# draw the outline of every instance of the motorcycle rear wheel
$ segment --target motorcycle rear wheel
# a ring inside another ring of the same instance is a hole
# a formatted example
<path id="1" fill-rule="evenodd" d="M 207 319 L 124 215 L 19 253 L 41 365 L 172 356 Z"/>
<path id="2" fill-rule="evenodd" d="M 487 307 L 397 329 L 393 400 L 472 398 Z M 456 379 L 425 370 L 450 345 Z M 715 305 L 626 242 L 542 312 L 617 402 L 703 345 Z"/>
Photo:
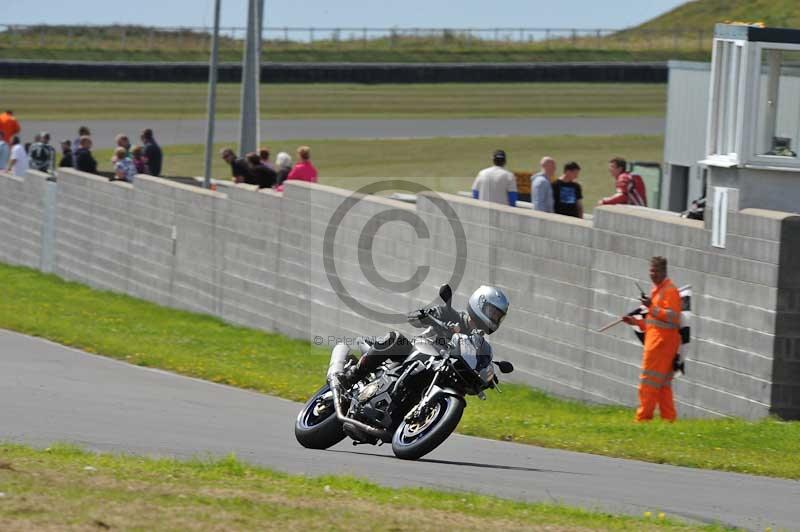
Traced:
<path id="1" fill-rule="evenodd" d="M 296 439 L 303 447 L 313 449 L 326 449 L 342 441 L 346 436 L 343 430 L 341 421 L 337 418 L 332 401 L 321 402 L 319 398 L 330 390 L 330 386 L 326 384 L 315 393 L 309 400 L 298 415 L 294 430 Z"/>
<path id="2" fill-rule="evenodd" d="M 432 451 L 447 439 L 457 426 L 462 416 L 465 406 L 465 402 L 463 398 L 450 395 L 440 395 L 433 400 L 425 417 L 409 423 L 404 420 L 395 432 L 392 441 L 392 450 L 398 458 L 409 460 L 416 460 Z"/>

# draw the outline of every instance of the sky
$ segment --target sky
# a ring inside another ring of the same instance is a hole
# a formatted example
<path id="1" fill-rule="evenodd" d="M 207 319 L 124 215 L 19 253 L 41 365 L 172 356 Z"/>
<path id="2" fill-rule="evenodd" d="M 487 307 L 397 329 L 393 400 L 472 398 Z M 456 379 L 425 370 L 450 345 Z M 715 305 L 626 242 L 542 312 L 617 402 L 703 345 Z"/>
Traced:
<path id="1" fill-rule="evenodd" d="M 363 27 L 386 28 L 394 27 L 463 28 L 523 27 L 528 28 L 600 28 L 617 29 L 638 24 L 682 4 L 686 0 L 490 0 L 460 0 L 456 1 L 432 0 L 284 0 L 280 2 L 265 0 L 265 26 L 326 27 Z M 161 26 L 210 26 L 213 22 L 213 0 L 81 0 L 70 2 L 62 0 L 37 0 L 32 10 L 30 0 L 2 0 L 3 8 L 0 24 L 107 24 L 118 23 Z M 222 0 L 221 25 L 226 26 L 244 26 L 246 0 Z"/>

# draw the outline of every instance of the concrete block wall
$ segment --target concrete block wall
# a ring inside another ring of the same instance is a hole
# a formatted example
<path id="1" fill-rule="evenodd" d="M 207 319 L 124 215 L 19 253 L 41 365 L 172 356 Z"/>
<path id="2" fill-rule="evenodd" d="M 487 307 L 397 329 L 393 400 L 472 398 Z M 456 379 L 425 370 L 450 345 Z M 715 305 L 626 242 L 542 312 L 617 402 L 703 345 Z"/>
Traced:
<path id="1" fill-rule="evenodd" d="M 710 248 L 710 233 L 702 224 L 657 211 L 618 206 L 597 208 L 593 222 L 495 205 L 450 195 L 420 194 L 416 206 L 374 196 L 356 197 L 349 191 L 308 183 L 290 182 L 282 193 L 233 184 L 219 193 L 140 175 L 131 186 L 70 170 L 59 170 L 54 220 L 54 271 L 60 276 L 171 306 L 216 315 L 228 321 L 309 340 L 383 334 L 388 328 L 412 332 L 405 323 L 388 323 L 374 312 L 400 314 L 436 302 L 437 286 L 449 281 L 463 251 L 463 276 L 456 290 L 454 305 L 462 309 L 469 294 L 480 284 L 496 284 L 508 291 L 513 307 L 501 331 L 490 339 L 498 356 L 516 362 L 515 379 L 555 394 L 589 401 L 634 405 L 642 347 L 628 327 L 620 326 L 600 335 L 594 331 L 636 305 L 635 280 L 648 290 L 647 261 L 651 255 L 665 255 L 670 260 L 670 275 L 678 286 L 692 284 L 695 316 L 687 376 L 676 380 L 675 389 L 682 416 L 736 415 L 755 419 L 771 412 L 800 418 L 800 318 L 799 217 L 752 209 L 730 214 L 726 249 Z M 47 223 L 47 180 L 33 172 L 23 179 L 0 175 L 0 260 L 41 268 Z M 363 315 L 345 302 L 348 294 L 374 311 Z M 398 292 L 391 284 L 415 278 L 420 277 Z M 325 260 L 324 243 L 329 240 L 332 260 Z M 333 263 L 341 286 L 330 282 Z M 346 207 L 346 215 L 334 216 Z"/>
<path id="2" fill-rule="evenodd" d="M 0 171 L 0 231 L 4 235 L 0 241 L 0 261 L 35 268 L 42 268 L 42 249 L 46 202 L 47 174 L 29 169 L 25 178 L 15 176 Z"/>
<path id="3" fill-rule="evenodd" d="M 282 316 L 275 312 L 276 303 L 282 300 L 282 286 L 278 283 L 279 231 L 281 224 L 281 195 L 271 191 L 258 191 L 256 187 L 248 185 L 226 188 L 227 208 L 221 210 L 217 221 L 216 232 L 218 244 L 222 246 L 222 263 L 220 268 L 221 304 L 220 316 L 225 320 L 253 327 L 285 331 Z"/>
<path id="4" fill-rule="evenodd" d="M 129 275 L 130 208 L 133 191 L 131 185 L 124 183 L 111 183 L 105 178 L 83 174 L 73 170 L 59 171 L 58 190 L 55 262 L 54 273 L 67 279 L 81 282 L 96 288 L 127 292 Z"/>

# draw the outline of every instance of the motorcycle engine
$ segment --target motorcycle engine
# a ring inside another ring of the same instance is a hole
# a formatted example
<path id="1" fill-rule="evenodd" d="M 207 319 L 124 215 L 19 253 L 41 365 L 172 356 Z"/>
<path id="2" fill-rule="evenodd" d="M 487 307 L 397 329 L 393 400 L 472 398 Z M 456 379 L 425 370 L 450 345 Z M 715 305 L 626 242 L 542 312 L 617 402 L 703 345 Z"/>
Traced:
<path id="1" fill-rule="evenodd" d="M 353 418 L 377 427 L 389 427 L 392 422 L 390 411 L 393 400 L 389 393 L 389 391 L 394 382 L 394 377 L 385 374 L 375 380 L 370 382 L 365 385 L 357 392 L 348 410 L 348 415 Z"/>
<path id="2" fill-rule="evenodd" d="M 368 400 L 376 394 L 380 389 L 382 384 L 380 379 L 371 382 L 364 386 L 359 392 L 356 399 L 360 402 L 364 402 Z"/>

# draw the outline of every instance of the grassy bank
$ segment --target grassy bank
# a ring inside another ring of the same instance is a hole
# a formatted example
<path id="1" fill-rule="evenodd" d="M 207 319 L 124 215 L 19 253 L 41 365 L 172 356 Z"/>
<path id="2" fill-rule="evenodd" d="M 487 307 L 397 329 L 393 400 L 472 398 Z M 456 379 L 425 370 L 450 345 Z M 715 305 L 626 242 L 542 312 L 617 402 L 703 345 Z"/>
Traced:
<path id="1" fill-rule="evenodd" d="M 309 478 L 282 474 L 242 463 L 233 456 L 219 460 L 182 461 L 87 453 L 72 447 L 57 444 L 43 451 L 8 443 L 0 446 L 0 527 L 4 530 L 106 529 L 175 530 L 437 530 L 445 523 L 452 530 L 540 530 L 722 530 L 716 526 L 686 526 L 654 511 L 649 518 L 622 517 L 550 504 L 527 504 L 471 494 L 437 492 L 425 489 L 389 489 L 346 477 Z"/>
<path id="2" fill-rule="evenodd" d="M 616 46 L 590 39 L 581 46 L 539 47 L 519 47 L 504 45 L 489 46 L 473 49 L 466 48 L 426 47 L 420 44 L 414 47 L 379 49 L 357 45 L 346 49 L 333 47 L 310 47 L 298 46 L 290 48 L 265 50 L 263 59 L 274 62 L 324 62 L 451 63 L 477 63 L 582 62 L 649 62 L 675 60 L 698 61 L 710 61 L 711 29 L 700 35 L 690 35 L 691 43 L 676 49 L 672 47 L 673 41 L 670 36 L 650 49 L 640 47 L 626 50 L 624 42 Z M 151 50 L 145 48 L 125 49 L 105 48 L 94 46 L 79 49 L 55 46 L 43 48 L 34 45 L 19 47 L 0 47 L 0 59 L 84 61 L 167 62 L 208 62 L 209 51 L 201 49 L 191 50 L 175 48 L 167 48 Z M 220 62 L 239 63 L 243 57 L 240 49 L 227 49 L 220 52 Z M 701 44 L 696 44 L 698 39 L 702 39 Z"/>
<path id="3" fill-rule="evenodd" d="M 563 136 L 551 137 L 514 137 L 446 138 L 389 140 L 315 140 L 265 141 L 274 155 L 283 150 L 293 155 L 297 146 L 306 143 L 312 147 L 313 160 L 320 172 L 321 183 L 353 190 L 384 177 L 414 178 L 434 190 L 451 193 L 470 189 L 477 172 L 490 164 L 490 156 L 497 147 L 505 149 L 509 157 L 508 167 L 512 170 L 529 171 L 534 169 L 543 155 L 552 155 L 560 166 L 571 160 L 578 161 L 583 168 L 579 182 L 583 185 L 585 210 L 590 211 L 599 198 L 613 193 L 613 182 L 607 171 L 609 157 L 620 154 L 630 160 L 661 161 L 663 152 L 663 136 L 618 136 L 596 137 Z M 165 175 L 195 176 L 203 173 L 203 147 L 199 145 L 165 146 Z M 230 178 L 230 168 L 215 153 L 213 175 L 219 178 Z M 111 150 L 97 150 L 96 155 L 102 170 L 111 170 Z M 217 151 L 225 145 L 236 146 L 221 143 L 216 146 Z"/>
<path id="4" fill-rule="evenodd" d="M 293 32 L 270 31 L 266 32 L 262 56 L 265 61 L 284 62 L 422 62 L 431 63 L 454 62 L 486 63 L 593 61 L 665 61 L 670 59 L 709 60 L 712 24 L 707 24 L 702 31 L 688 30 L 679 25 L 645 34 L 625 32 L 600 35 L 592 31 L 535 31 L 501 30 L 468 33 L 454 29 L 432 32 L 399 29 L 392 34 L 364 34 L 363 30 L 348 30 L 344 33 L 314 32 L 305 31 Z M 171 61 L 208 62 L 211 36 L 206 32 L 181 31 L 131 26 L 40 26 L 26 28 L 16 27 L 11 31 L 0 31 L 0 59 L 152 62 Z M 242 57 L 243 39 L 223 34 L 219 41 L 220 61 L 239 63 Z"/>
<path id="5" fill-rule="evenodd" d="M 228 325 L 212 317 L 164 308 L 125 296 L 97 291 L 23 268 L 0 265 L 0 328 L 11 329 L 144 366 L 155 367 L 301 401 L 305 400 L 324 380 L 329 355 L 326 349 L 261 331 Z M 503 394 L 490 393 L 487 401 L 470 401 L 458 431 L 465 434 L 591 453 L 687 466 L 800 479 L 800 422 L 785 423 L 770 419 L 754 422 L 732 419 L 706 420 L 681 420 L 676 423 L 634 424 L 631 408 L 594 406 L 556 399 L 522 386 L 506 385 Z M 363 331 L 367 334 L 379 334 L 384 331 Z"/>
<path id="6" fill-rule="evenodd" d="M 666 101 L 666 86 L 657 84 L 519 83 L 487 84 L 418 84 L 384 85 L 330 84 L 274 84 L 261 86 L 261 118 L 443 118 L 589 116 L 664 116 Z M 0 83 L 3 107 L 14 110 L 24 126 L 26 120 L 155 119 L 204 119 L 206 115 L 207 83 L 158 83 L 15 80 L 3 79 Z M 240 84 L 220 84 L 218 88 L 217 117 L 221 119 L 239 117 Z"/>
<path id="7" fill-rule="evenodd" d="M 680 27 L 685 32 L 698 31 L 710 31 L 717 22 L 737 21 L 749 23 L 761 22 L 770 27 L 797 28 L 800 24 L 800 11 L 795 0 L 697 0 L 687 2 L 626 32 L 643 37 L 649 34 L 670 31 Z"/>

